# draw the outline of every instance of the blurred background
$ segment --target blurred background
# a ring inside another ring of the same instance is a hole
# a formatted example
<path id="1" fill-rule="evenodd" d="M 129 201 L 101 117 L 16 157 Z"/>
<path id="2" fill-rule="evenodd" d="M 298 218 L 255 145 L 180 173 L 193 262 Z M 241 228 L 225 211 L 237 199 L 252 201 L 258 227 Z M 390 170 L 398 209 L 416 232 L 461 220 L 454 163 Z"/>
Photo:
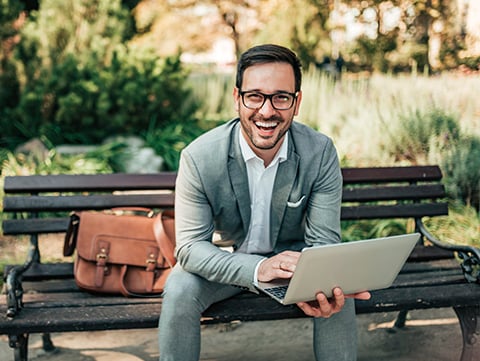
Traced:
<path id="1" fill-rule="evenodd" d="M 304 68 L 303 101 L 298 120 L 332 137 L 336 145 L 344 167 L 431 164 L 439 164 L 444 174 L 452 214 L 429 224 L 434 233 L 443 239 L 480 245 L 480 101 L 480 0 L 217 0 L 0 0 L 0 183 L 6 175 L 21 174 L 152 172 L 177 169 L 179 153 L 190 141 L 207 130 L 235 116 L 232 99 L 235 67 L 238 55 L 251 46 L 262 43 L 275 43 L 291 47 L 300 56 Z M 385 235 L 410 226 L 398 221 L 344 224 L 344 239 Z"/>

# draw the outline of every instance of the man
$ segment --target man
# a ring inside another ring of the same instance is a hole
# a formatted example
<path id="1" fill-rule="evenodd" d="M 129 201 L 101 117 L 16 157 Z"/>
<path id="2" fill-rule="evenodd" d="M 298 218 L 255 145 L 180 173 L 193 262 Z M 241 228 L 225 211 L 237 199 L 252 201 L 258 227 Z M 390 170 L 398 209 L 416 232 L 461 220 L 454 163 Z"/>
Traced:
<path id="1" fill-rule="evenodd" d="M 254 282 L 291 277 L 302 247 L 340 241 L 340 214 L 342 179 L 336 151 L 330 138 L 292 120 L 298 113 L 302 97 L 301 86 L 301 65 L 295 54 L 287 48 L 269 44 L 251 48 L 242 55 L 237 67 L 236 86 L 232 94 L 239 117 L 202 135 L 182 151 L 176 186 L 176 255 L 178 262 L 167 280 L 159 326 L 160 360 L 198 360 L 200 353 L 200 314 L 212 304 L 237 294 L 245 288 L 255 292 Z M 369 292 L 346 296 L 338 287 L 330 300 L 319 292 L 316 302 L 297 303 L 305 314 L 314 317 L 314 350 L 317 360 L 356 360 L 356 324 L 353 298 L 369 298 Z M 214 233 L 222 240 L 228 240 L 232 243 L 233 253 L 218 247 L 211 241 Z"/>

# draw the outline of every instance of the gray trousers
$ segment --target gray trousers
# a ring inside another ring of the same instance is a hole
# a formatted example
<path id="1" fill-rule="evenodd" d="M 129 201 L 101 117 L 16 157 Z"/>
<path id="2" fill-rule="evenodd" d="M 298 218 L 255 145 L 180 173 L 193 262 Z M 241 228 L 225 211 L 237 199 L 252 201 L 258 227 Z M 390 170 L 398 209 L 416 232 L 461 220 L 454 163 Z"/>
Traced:
<path id="1" fill-rule="evenodd" d="M 232 286 L 211 282 L 203 278 L 185 271 L 177 264 L 172 271 L 169 277 L 165 288 L 159 325 L 159 339 L 160 361 L 198 361 L 200 356 L 201 333 L 200 322 L 201 314 L 212 304 L 238 294 L 242 290 Z M 356 361 L 357 343 L 357 330 L 354 303 L 353 299 L 347 299 L 342 311 L 328 318 L 313 318 L 314 326 L 313 345 L 316 361 Z"/>

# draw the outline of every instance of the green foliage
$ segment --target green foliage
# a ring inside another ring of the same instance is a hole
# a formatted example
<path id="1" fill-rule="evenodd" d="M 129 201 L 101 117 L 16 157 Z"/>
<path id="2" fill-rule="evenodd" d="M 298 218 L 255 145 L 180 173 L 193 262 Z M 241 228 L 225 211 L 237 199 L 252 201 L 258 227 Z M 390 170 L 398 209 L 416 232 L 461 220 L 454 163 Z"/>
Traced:
<path id="1" fill-rule="evenodd" d="M 20 85 L 17 76 L 16 68 L 11 59 L 13 50 L 18 37 L 18 26 L 14 25 L 19 16 L 23 6 L 21 2 L 14 0 L 0 0 L 0 119 L 8 117 L 9 109 L 17 104 L 19 96 L 19 89 Z"/>
<path id="2" fill-rule="evenodd" d="M 27 128 L 30 132 L 43 134 L 55 144 L 64 142 L 75 143 L 96 143 L 113 134 L 135 134 L 147 128 L 150 121 L 154 117 L 158 126 L 163 126 L 174 120 L 189 117 L 190 109 L 185 112 L 182 103 L 190 92 L 182 86 L 186 76 L 181 67 L 178 57 L 162 61 L 150 52 L 119 47 L 119 51 L 114 53 L 111 64 L 101 68 L 93 61 L 81 66 L 73 55 L 66 58 L 64 62 L 53 67 L 51 76 L 42 78 L 24 93 L 20 106 L 24 124 L 31 125 Z"/>
<path id="3" fill-rule="evenodd" d="M 341 221 L 342 236 L 342 240 L 346 242 L 364 239 L 383 237 L 401 234 L 412 231 L 411 226 L 407 220 L 401 219 L 395 219 L 391 220 L 372 220 L 350 221 Z"/>
<path id="4" fill-rule="evenodd" d="M 146 145 L 154 149 L 156 153 L 161 155 L 165 162 L 167 169 L 174 171 L 178 169 L 180 154 L 181 150 L 192 141 L 204 132 L 218 124 L 217 122 L 206 122 L 202 125 L 195 121 L 188 122 L 170 123 L 166 127 L 162 128 L 157 127 L 154 121 L 152 122 L 148 130 L 143 136 L 146 142 Z"/>
<path id="5" fill-rule="evenodd" d="M 12 38 L 13 36 L 17 34 L 17 30 L 13 27 L 13 22 L 19 17 L 20 13 L 24 6 L 21 1 L 15 0 L 0 0 L 0 43 L 2 43 L 8 39 Z M 1 55 L 4 55 L 5 48 L 1 47 L 0 51 L 2 51 Z M 0 59 L 3 59 L 3 56 L 0 56 Z"/>
<path id="6" fill-rule="evenodd" d="M 26 175 L 69 174 L 84 174 L 113 173 L 112 165 L 112 158 L 114 160 L 123 149 L 123 145 L 112 143 L 100 147 L 94 151 L 83 154 L 69 155 L 62 155 L 57 153 L 55 149 L 51 149 L 45 157 L 40 157 L 36 154 L 29 154 L 27 155 L 22 153 L 14 154 L 10 152 L 2 152 L 4 156 L 1 169 L 1 177 L 15 175 Z"/>
<path id="7" fill-rule="evenodd" d="M 385 145 L 385 150 L 390 153 L 394 157 L 396 161 L 402 161 L 406 160 L 412 163 L 420 163 L 428 159 L 431 152 L 435 151 L 441 154 L 447 150 L 452 148 L 460 138 L 460 128 L 457 120 L 453 115 L 447 114 L 442 109 L 434 109 L 427 112 L 417 110 L 406 115 L 401 116 L 396 130 L 390 134 Z"/>
<path id="8" fill-rule="evenodd" d="M 132 19 L 128 9 L 122 6 L 121 0 L 81 0 L 77 1 L 69 0 L 59 2 L 55 0 L 42 0 L 39 11 L 32 13 L 22 32 L 22 45 L 24 41 L 38 43 L 38 56 L 41 60 L 42 67 L 49 68 L 53 63 L 61 62 L 70 54 L 75 53 L 80 58 L 82 63 L 86 61 L 94 54 L 99 62 L 107 62 L 118 44 L 125 42 L 133 36 L 131 23 Z"/>
<path id="9" fill-rule="evenodd" d="M 377 34 L 377 37 L 373 39 L 366 36 L 362 36 L 358 38 L 353 51 L 358 56 L 359 64 L 362 68 L 366 68 L 373 71 L 386 72 L 393 68 L 394 64 L 391 64 L 388 60 L 388 54 L 397 49 L 396 39 L 397 33 L 389 33 L 387 34 Z"/>
<path id="10" fill-rule="evenodd" d="M 11 101 L 1 112 L 0 126 L 3 130 L 1 146 L 12 149 L 19 143 L 34 137 L 43 136 L 55 145 L 63 143 L 84 144 L 100 143 L 105 137 L 115 134 L 132 135 L 146 130 L 153 119 L 158 127 L 162 127 L 173 121 L 189 121 L 195 111 L 195 103 L 185 104 L 185 99 L 189 97 L 189 91 L 184 85 L 188 74 L 182 67 L 178 55 L 160 60 L 153 50 L 133 47 L 122 43 L 130 37 L 128 21 L 130 15 L 121 5 L 120 1 L 97 0 L 67 1 L 60 2 L 45 0 L 39 12 L 34 13 L 22 33 L 22 41 L 17 47 L 17 69 L 22 75 L 11 72 L 8 84 L 15 87 L 15 80 L 25 79 L 17 101 Z"/>
<path id="11" fill-rule="evenodd" d="M 449 215 L 445 216 L 429 218 L 427 217 L 424 222 L 428 229 L 438 238 L 443 241 L 455 244 L 465 244 L 472 245 L 476 247 L 480 247 L 480 240 L 479 236 L 480 224 L 480 215 L 473 207 L 454 201 L 449 204 Z"/>
<path id="12" fill-rule="evenodd" d="M 468 136 L 458 142 L 455 148 L 448 152 L 443 162 L 443 170 L 446 176 L 446 184 L 449 195 L 454 199 L 462 200 L 465 204 L 474 207 L 480 213 L 480 137 Z"/>
<path id="13" fill-rule="evenodd" d="M 458 202 L 451 202 L 449 205 L 449 215 L 429 218 L 425 216 L 424 223 L 431 233 L 435 235 L 439 240 L 455 244 L 466 244 L 480 247 L 480 241 L 478 237 L 478 230 L 480 226 L 480 218 L 473 207 L 467 206 Z M 413 220 L 394 219 L 388 220 L 375 220 L 347 221 L 342 221 L 342 240 L 346 242 L 364 239 L 382 237 L 414 232 L 415 228 Z"/>

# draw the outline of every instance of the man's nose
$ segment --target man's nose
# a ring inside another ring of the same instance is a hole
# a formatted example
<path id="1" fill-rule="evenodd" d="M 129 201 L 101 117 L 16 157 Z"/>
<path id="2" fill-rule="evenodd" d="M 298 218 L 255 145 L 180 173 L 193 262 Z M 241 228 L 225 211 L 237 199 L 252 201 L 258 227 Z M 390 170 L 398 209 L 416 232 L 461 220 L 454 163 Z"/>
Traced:
<path id="1" fill-rule="evenodd" d="M 261 108 L 257 111 L 265 117 L 268 117 L 274 114 L 276 110 L 275 109 L 273 106 L 271 98 L 267 98 Z"/>

